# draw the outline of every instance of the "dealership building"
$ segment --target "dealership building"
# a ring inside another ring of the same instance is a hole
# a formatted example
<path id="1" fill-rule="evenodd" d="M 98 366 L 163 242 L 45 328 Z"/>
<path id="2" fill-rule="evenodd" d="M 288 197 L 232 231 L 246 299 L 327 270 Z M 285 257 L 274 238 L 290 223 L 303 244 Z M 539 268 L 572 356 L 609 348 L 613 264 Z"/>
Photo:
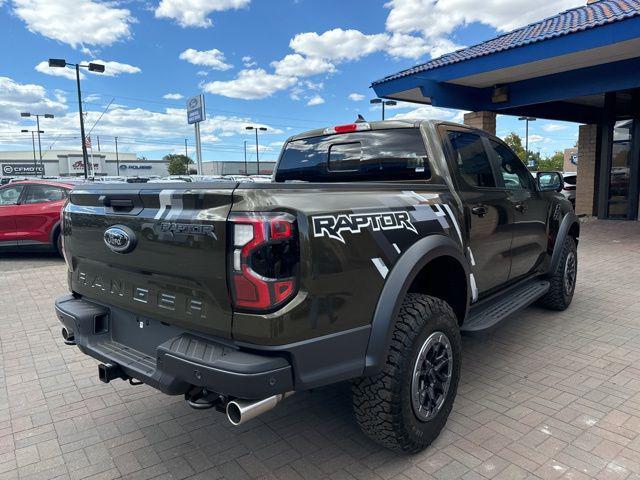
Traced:
<path id="1" fill-rule="evenodd" d="M 471 111 L 465 117 L 465 123 L 495 134 L 497 114 L 512 115 L 580 123 L 577 156 L 573 158 L 577 164 L 577 184 L 576 213 L 608 218 L 637 220 L 640 188 L 640 0 L 591 0 L 586 4 L 504 34 L 477 45 L 454 52 L 388 76 L 373 83 L 372 87 L 379 97 Z"/>
<path id="2" fill-rule="evenodd" d="M 0 176 L 38 176 L 84 176 L 84 169 L 82 152 L 71 150 L 43 150 L 42 155 L 42 163 L 37 153 L 35 159 L 32 151 L 0 151 Z M 89 153 L 90 175 L 101 176 L 121 176 L 128 177 L 156 175 L 161 176 L 167 175 L 167 162 L 159 160 L 138 159 L 135 153 L 119 153 L 102 151 L 102 152 Z"/>

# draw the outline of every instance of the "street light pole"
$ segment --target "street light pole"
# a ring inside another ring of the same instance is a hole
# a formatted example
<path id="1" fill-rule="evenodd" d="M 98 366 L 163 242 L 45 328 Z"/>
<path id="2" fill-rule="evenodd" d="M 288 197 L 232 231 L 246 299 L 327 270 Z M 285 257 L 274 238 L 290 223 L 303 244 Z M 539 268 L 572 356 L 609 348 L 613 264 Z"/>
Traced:
<path id="1" fill-rule="evenodd" d="M 521 121 L 525 121 L 525 160 L 527 164 L 527 167 L 529 167 L 529 150 L 528 146 L 529 142 L 529 122 L 531 121 L 535 121 L 536 119 L 537 118 L 526 116 L 518 118 Z"/>
<path id="2" fill-rule="evenodd" d="M 34 175 L 36 174 L 37 168 L 37 164 L 35 146 L 35 136 L 33 131 L 31 131 L 32 141 L 33 152 L 34 166 Z"/>
<path id="3" fill-rule="evenodd" d="M 116 135 L 115 139 L 115 143 L 116 163 L 116 176 L 120 176 L 119 165 L 120 167 L 119 162 L 118 141 L 118 138 Z"/>
<path id="4" fill-rule="evenodd" d="M 36 150 L 35 147 L 35 132 L 32 130 L 25 129 L 21 129 L 21 133 L 31 133 L 32 139 L 33 154 L 34 168 L 34 175 L 36 174 L 37 168 Z"/>
<path id="5" fill-rule="evenodd" d="M 382 121 L 386 120 L 385 119 L 385 105 L 389 106 L 393 106 L 397 105 L 397 102 L 393 100 L 383 100 L 379 98 L 375 98 L 377 99 L 372 99 L 370 100 L 370 104 L 381 104 L 382 110 Z"/>
<path id="6" fill-rule="evenodd" d="M 246 126 L 246 130 L 255 130 L 255 136 L 256 152 L 257 170 L 257 174 L 260 174 L 259 155 L 258 131 L 258 130 L 263 131 L 267 131 L 267 127 L 250 126 Z"/>
<path id="7" fill-rule="evenodd" d="M 49 119 L 53 119 L 54 115 L 49 113 L 41 114 L 33 114 L 29 112 L 21 112 L 21 117 L 35 117 L 37 125 L 38 147 L 40 163 L 42 168 L 42 176 L 44 176 L 44 168 L 42 155 L 41 144 L 41 139 L 40 134 L 45 132 L 40 130 L 39 122 L 40 116 Z M 34 146 L 34 154 L 35 152 L 35 144 Z M 24 129 L 23 132 L 27 132 Z"/>
<path id="8" fill-rule="evenodd" d="M 36 115 L 37 128 L 38 136 L 38 142 L 39 158 L 41 166 L 42 166 L 43 161 L 42 157 L 41 144 L 40 132 L 39 119 L 40 115 Z"/>
<path id="9" fill-rule="evenodd" d="M 244 159 L 245 175 L 249 176 L 248 175 L 248 171 L 247 158 L 247 142 L 248 141 L 244 140 Z"/>
<path id="10" fill-rule="evenodd" d="M 82 100 L 81 93 L 79 64 L 76 64 L 75 67 L 76 74 L 77 90 L 79 113 L 80 125 L 82 144 L 83 166 L 84 174 L 84 178 L 88 180 L 88 155 L 86 145 L 84 122 L 82 107 Z"/>
<path id="11" fill-rule="evenodd" d="M 49 59 L 48 63 L 49 67 L 62 68 L 66 68 L 66 66 L 75 66 L 79 114 L 81 135 L 84 175 L 86 180 L 88 177 L 88 153 L 87 153 L 83 113 L 82 108 L 82 99 L 80 81 L 80 67 L 85 68 L 92 72 L 102 73 L 106 70 L 104 65 L 91 62 L 87 65 L 68 63 L 63 59 Z"/>

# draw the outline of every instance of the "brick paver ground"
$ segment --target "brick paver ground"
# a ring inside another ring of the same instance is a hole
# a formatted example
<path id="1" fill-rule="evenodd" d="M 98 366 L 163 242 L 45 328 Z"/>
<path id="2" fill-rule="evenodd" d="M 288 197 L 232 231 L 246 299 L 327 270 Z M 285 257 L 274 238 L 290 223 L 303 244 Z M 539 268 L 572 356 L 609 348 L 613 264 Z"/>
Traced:
<path id="1" fill-rule="evenodd" d="M 380 448 L 360 434 L 351 415 L 347 383 L 293 396 L 275 410 L 239 428 L 231 427 L 223 416 L 212 411 L 193 411 L 180 398 L 164 396 L 145 386 L 131 386 L 123 381 L 105 385 L 97 380 L 96 361 L 63 344 L 52 308 L 53 299 L 66 291 L 64 264 L 54 257 L 38 255 L 0 257 L 0 479 L 230 478 L 329 479 L 453 479 L 587 478 L 610 479 L 640 478 L 640 223 L 592 222 L 583 225 L 578 286 L 572 307 L 562 314 L 531 307 L 485 338 L 464 338 L 462 378 L 455 406 L 445 430 L 431 448 L 415 456 L 401 456 Z"/>

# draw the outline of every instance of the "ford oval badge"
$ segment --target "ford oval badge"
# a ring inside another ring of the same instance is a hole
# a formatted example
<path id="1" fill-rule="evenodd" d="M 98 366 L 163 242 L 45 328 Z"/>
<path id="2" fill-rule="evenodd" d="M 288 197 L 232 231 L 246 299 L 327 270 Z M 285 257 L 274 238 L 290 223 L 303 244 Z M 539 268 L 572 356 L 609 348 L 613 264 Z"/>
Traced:
<path id="1" fill-rule="evenodd" d="M 129 228 L 122 226 L 113 226 L 106 230 L 103 237 L 105 245 L 111 250 L 116 253 L 128 253 L 136 246 L 136 238 L 134 232 Z"/>

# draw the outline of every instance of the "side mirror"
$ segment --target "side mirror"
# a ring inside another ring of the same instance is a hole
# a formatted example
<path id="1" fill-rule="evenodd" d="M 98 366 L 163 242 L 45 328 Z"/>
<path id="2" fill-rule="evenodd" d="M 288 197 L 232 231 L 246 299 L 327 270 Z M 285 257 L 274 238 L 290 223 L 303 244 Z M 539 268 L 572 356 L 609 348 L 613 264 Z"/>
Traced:
<path id="1" fill-rule="evenodd" d="M 564 187 L 564 180 L 562 174 L 558 172 L 537 172 L 537 183 L 540 191 L 554 191 L 561 192 Z"/>

